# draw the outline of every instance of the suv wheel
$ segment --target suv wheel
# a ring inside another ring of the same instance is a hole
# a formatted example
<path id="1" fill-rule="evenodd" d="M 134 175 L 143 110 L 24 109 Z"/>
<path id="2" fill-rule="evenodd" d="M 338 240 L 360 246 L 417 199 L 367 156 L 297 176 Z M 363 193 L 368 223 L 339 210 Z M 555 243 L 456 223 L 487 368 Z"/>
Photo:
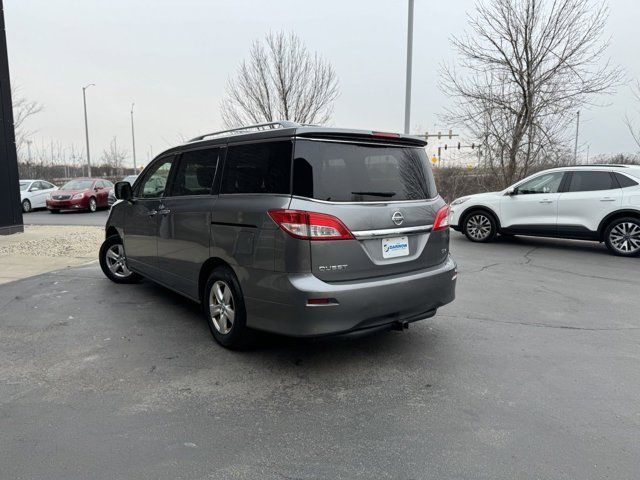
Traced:
<path id="1" fill-rule="evenodd" d="M 246 313 L 243 296 L 235 274 L 228 267 L 218 267 L 211 273 L 205 287 L 203 297 L 203 310 L 212 334 L 216 341 L 226 348 L 236 348 L 241 346 L 245 343 L 247 338 Z"/>
<path id="2" fill-rule="evenodd" d="M 640 220 L 632 217 L 628 217 L 615 220 L 609 224 L 605 232 L 605 242 L 610 251 L 617 255 L 630 257 L 640 255 Z"/>
<path id="3" fill-rule="evenodd" d="M 141 279 L 140 275 L 131 271 L 126 264 L 126 258 L 122 241 L 118 235 L 111 235 L 103 243 L 100 249 L 99 256 L 100 265 L 103 272 L 109 279 L 116 283 L 135 283 Z"/>
<path id="4" fill-rule="evenodd" d="M 490 242 L 495 238 L 497 231 L 497 225 L 492 215 L 482 211 L 474 211 L 467 215 L 463 224 L 463 231 L 468 239 L 474 242 Z"/>

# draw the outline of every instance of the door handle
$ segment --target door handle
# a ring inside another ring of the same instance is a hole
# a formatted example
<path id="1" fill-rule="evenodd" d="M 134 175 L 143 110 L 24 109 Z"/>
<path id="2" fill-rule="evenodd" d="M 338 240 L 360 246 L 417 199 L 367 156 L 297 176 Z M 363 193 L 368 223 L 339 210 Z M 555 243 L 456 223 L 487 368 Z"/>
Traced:
<path id="1" fill-rule="evenodd" d="M 554 202 L 554 201 L 549 199 L 546 199 L 542 200 L 538 203 L 546 204 L 550 204 Z"/>
<path id="2" fill-rule="evenodd" d="M 599 200 L 602 202 L 611 202 L 616 200 L 615 198 L 609 197 L 604 197 Z"/>

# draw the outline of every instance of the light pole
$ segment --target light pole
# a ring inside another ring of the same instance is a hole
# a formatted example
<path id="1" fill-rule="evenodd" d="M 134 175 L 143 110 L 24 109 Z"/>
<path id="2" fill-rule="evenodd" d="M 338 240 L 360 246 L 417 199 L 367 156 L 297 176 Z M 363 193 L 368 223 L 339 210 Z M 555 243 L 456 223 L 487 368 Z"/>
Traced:
<path id="1" fill-rule="evenodd" d="M 575 136 L 574 155 L 574 163 L 577 163 L 577 153 L 578 145 L 579 129 L 580 111 L 577 111 L 576 122 L 576 132 Z"/>
<path id="2" fill-rule="evenodd" d="M 405 111 L 404 134 L 410 134 L 410 117 L 411 95 L 412 60 L 413 27 L 413 22 L 414 0 L 408 0 L 408 18 L 407 41 L 407 54 L 406 77 L 405 104 Z"/>
<path id="3" fill-rule="evenodd" d="M 89 144 L 88 121 L 87 117 L 86 96 L 86 90 L 92 86 L 96 86 L 93 83 L 82 87 L 83 98 L 84 114 L 85 129 L 86 145 L 86 150 L 88 173 L 88 177 L 92 177 L 91 176 L 90 149 Z"/>
<path id="4" fill-rule="evenodd" d="M 131 103 L 131 125 L 133 156 L 133 162 L 134 172 L 138 173 L 137 172 L 136 161 L 136 154 L 135 139 L 134 124 L 134 120 L 133 111 L 135 103 Z"/>

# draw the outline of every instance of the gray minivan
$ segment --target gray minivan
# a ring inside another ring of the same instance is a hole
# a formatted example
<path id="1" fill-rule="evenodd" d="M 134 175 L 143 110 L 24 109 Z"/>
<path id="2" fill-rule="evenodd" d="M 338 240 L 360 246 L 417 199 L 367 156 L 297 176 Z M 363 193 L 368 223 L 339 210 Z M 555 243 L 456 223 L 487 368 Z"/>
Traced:
<path id="1" fill-rule="evenodd" d="M 243 341 L 249 328 L 293 336 L 315 336 L 348 332 L 387 325 L 405 328 L 408 323 L 435 315 L 437 308 L 455 299 L 456 265 L 449 253 L 449 208 L 437 192 L 422 139 L 397 134 L 302 125 L 289 122 L 274 122 L 201 136 L 157 156 L 132 185 L 123 181 L 116 184 L 117 199 L 106 225 L 106 239 L 100 251 L 100 263 L 105 275 L 116 283 L 131 283 L 145 277 L 201 303 L 213 336 L 222 346 L 234 347 Z"/>

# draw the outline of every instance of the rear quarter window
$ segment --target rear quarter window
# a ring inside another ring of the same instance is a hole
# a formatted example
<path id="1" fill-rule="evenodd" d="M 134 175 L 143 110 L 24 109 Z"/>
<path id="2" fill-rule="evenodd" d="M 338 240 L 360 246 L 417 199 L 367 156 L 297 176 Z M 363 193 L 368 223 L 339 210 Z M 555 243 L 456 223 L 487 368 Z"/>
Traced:
<path id="1" fill-rule="evenodd" d="M 616 172 L 615 174 L 614 172 L 615 177 L 621 188 L 625 188 L 635 186 L 639 185 L 638 184 L 638 183 L 625 175 Z"/>
<path id="2" fill-rule="evenodd" d="M 240 193 L 286 194 L 290 193 L 291 164 L 292 152 L 292 141 L 267 142 L 241 145 L 228 146 L 222 180 L 221 193 L 229 194 Z"/>
<path id="3" fill-rule="evenodd" d="M 306 140 L 296 140 L 293 177 L 293 195 L 327 201 L 342 202 L 389 201 L 420 200 L 436 197 L 437 193 L 431 168 L 424 149 L 415 147 L 390 146 Z"/>

